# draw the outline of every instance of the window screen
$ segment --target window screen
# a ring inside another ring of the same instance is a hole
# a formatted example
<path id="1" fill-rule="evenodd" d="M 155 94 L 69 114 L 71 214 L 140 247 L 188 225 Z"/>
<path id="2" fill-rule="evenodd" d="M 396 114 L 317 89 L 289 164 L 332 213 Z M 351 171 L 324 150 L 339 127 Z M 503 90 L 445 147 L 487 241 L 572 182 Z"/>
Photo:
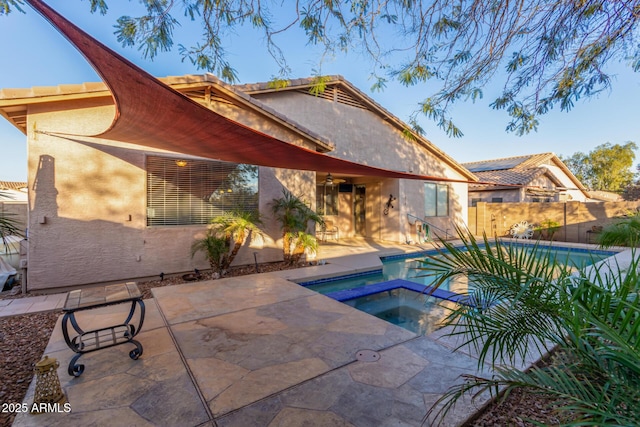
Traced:
<path id="1" fill-rule="evenodd" d="M 444 184 L 429 183 L 425 183 L 425 217 L 439 217 L 448 216 L 449 196 L 449 186 Z"/>
<path id="2" fill-rule="evenodd" d="M 207 224 L 211 218 L 232 211 L 258 211 L 258 166 L 215 161 L 187 160 L 148 156 L 147 161 L 147 226 L 158 226 Z"/>

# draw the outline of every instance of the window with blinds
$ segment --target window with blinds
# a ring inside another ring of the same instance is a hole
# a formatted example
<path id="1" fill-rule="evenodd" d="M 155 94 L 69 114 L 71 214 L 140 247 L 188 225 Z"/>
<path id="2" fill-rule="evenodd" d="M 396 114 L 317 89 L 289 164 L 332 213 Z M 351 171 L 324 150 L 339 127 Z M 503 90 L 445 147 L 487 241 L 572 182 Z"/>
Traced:
<path id="1" fill-rule="evenodd" d="M 207 224 L 211 218 L 221 215 L 226 212 L 241 211 L 258 211 L 258 166 L 217 161 L 185 160 L 171 158 L 148 156 L 146 161 L 147 179 L 147 226 L 165 226 Z"/>

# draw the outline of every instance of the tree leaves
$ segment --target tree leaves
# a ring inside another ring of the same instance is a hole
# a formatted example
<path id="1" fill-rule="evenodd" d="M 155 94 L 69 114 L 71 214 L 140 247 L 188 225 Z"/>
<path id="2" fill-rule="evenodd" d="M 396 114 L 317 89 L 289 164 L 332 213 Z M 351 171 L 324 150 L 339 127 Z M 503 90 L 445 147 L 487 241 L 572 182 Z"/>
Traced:
<path id="1" fill-rule="evenodd" d="M 537 130 L 540 116 L 557 106 L 563 111 L 570 111 L 578 101 L 590 97 L 612 86 L 605 67 L 611 60 L 625 60 L 634 71 L 640 70 L 640 46 L 637 41 L 640 12 L 640 0 L 614 1 L 589 0 L 579 1 L 516 0 L 511 2 L 493 2 L 433 0 L 425 2 L 402 0 L 361 0 L 346 2 L 331 0 L 302 0 L 268 3 L 257 0 L 139 0 L 147 8 L 144 16 L 119 18 L 116 27 L 117 40 L 125 46 L 138 46 L 144 57 L 153 59 L 160 51 L 172 49 L 174 30 L 180 21 L 171 15 L 181 6 L 185 20 L 198 21 L 204 30 L 201 39 L 178 44 L 182 56 L 198 67 L 215 73 L 228 82 L 238 81 L 238 74 L 228 60 L 224 45 L 246 24 L 264 35 L 267 50 L 279 68 L 279 78 L 288 80 L 290 72 L 285 54 L 277 44 L 277 36 L 287 33 L 294 37 L 300 32 L 307 38 L 309 45 L 321 47 L 325 53 L 312 55 L 319 61 L 336 51 L 360 53 L 371 64 L 375 90 L 382 90 L 387 77 L 397 78 L 404 85 L 420 85 L 430 103 L 417 107 L 451 136 L 461 136 L 448 111 L 453 103 L 473 99 L 474 88 L 482 88 L 498 76 L 504 80 L 502 91 L 491 104 L 493 108 L 504 109 L 510 117 L 506 130 L 521 135 Z M 21 8 L 22 0 L 0 0 L 0 16 Z M 90 11 L 105 13 L 108 0 L 90 0 Z"/>
<path id="2" fill-rule="evenodd" d="M 635 159 L 635 151 L 639 147 L 633 142 L 629 141 L 622 145 L 607 143 L 599 145 L 587 154 L 580 152 L 575 153 L 570 157 L 561 159 L 576 177 L 587 187 L 593 190 L 620 192 L 632 183 L 634 175 L 630 168 L 631 168 Z"/>

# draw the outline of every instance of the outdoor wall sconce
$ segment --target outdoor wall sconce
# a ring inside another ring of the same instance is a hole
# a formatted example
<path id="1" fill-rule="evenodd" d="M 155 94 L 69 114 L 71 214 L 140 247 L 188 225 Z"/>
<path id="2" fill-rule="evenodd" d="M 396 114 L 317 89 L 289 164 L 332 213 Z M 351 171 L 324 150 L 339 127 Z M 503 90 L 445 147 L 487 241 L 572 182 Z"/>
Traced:
<path id="1" fill-rule="evenodd" d="M 383 213 L 385 214 L 383 215 L 388 215 L 390 209 L 394 208 L 394 205 L 392 204 L 396 199 L 391 193 L 388 200 L 385 204 L 385 207 Z"/>
<path id="2" fill-rule="evenodd" d="M 179 167 L 184 167 L 188 164 L 187 160 L 181 159 L 177 160 L 175 160 L 175 164 Z"/>

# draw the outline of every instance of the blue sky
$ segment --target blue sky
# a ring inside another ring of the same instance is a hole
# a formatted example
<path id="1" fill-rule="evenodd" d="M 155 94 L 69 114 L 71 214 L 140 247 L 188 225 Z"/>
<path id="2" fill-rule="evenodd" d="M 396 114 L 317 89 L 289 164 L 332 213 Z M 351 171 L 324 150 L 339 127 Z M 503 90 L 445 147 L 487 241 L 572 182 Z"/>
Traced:
<path id="1" fill-rule="evenodd" d="M 613 90 L 578 104 L 568 113 L 555 111 L 542 117 L 538 132 L 521 137 L 505 132 L 508 117 L 505 112 L 492 110 L 488 105 L 497 92 L 487 86 L 484 98 L 474 103 L 459 103 L 451 111 L 454 120 L 464 133 L 463 138 L 449 138 L 430 121 L 422 120 L 427 138 L 459 162 L 464 162 L 545 152 L 554 152 L 560 155 L 570 155 L 578 151 L 588 152 L 600 144 L 633 141 L 640 144 L 640 122 L 637 111 L 640 98 L 640 75 L 622 65 L 614 64 L 610 72 L 615 74 Z M 77 51 L 41 17 L 27 6 L 26 14 L 16 13 L 0 17 L 0 39 L 4 41 L 0 58 L 0 88 L 22 88 L 99 81 L 97 75 Z M 175 48 L 173 53 L 163 53 L 152 62 L 142 58 L 139 50 L 121 47 L 116 40 L 112 27 L 117 17 L 124 14 L 134 15 L 137 1 L 109 0 L 110 11 L 106 16 L 89 14 L 89 2 L 76 0 L 49 0 L 49 4 L 81 28 L 155 76 L 164 76 L 203 73 L 187 62 L 181 62 Z M 402 120 L 406 120 L 420 101 L 431 93 L 428 87 L 404 87 L 390 83 L 384 92 L 371 93 L 371 66 L 356 53 L 347 57 L 328 60 L 322 65 L 321 74 L 340 74 Z M 229 59 L 238 71 L 241 83 L 267 81 L 277 73 L 277 68 L 263 48 L 264 42 L 247 31 L 228 41 Z M 26 137 L 4 119 L 0 117 L 0 181 L 26 181 Z M 292 34 L 286 34 L 279 42 L 285 52 L 292 70 L 292 77 L 308 77 L 317 67 L 318 51 L 305 45 L 303 38 Z M 198 34 L 198 27 L 183 26 L 176 35 Z M 636 163 L 640 162 L 640 153 L 636 153 Z"/>

